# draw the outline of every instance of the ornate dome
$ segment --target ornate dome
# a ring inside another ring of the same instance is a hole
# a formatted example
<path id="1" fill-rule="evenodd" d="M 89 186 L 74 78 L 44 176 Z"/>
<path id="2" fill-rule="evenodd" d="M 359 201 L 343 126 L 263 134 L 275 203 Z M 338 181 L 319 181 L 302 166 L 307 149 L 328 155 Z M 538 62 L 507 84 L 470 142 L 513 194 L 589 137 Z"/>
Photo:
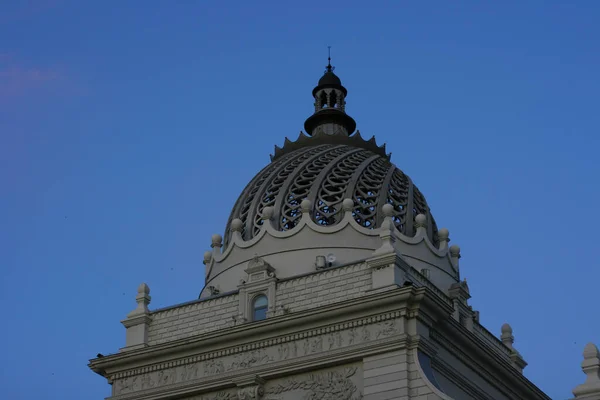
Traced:
<path id="1" fill-rule="evenodd" d="M 329 62 L 323 77 L 313 90 L 314 112 L 305 122 L 306 133 L 301 133 L 296 141 L 286 139 L 282 148 L 276 147 L 270 163 L 249 182 L 235 203 L 228 221 L 224 237 L 216 233 L 211 239 L 211 250 L 204 253 L 205 285 L 200 298 L 237 290 L 241 280 L 251 279 L 252 262 L 257 256 L 270 266 L 273 277 L 285 279 L 314 272 L 326 254 L 331 268 L 369 259 L 375 254 L 393 248 L 406 264 L 425 275 L 445 291 L 459 280 L 458 263 L 459 247 L 448 247 L 449 235 L 447 229 L 438 229 L 425 199 L 412 180 L 391 162 L 384 146 L 378 146 L 373 138 L 366 140 L 355 129 L 356 123 L 346 112 L 347 91 L 333 72 L 333 68 Z"/>
<path id="2" fill-rule="evenodd" d="M 250 240 L 260 232 L 266 207 L 274 227 L 281 231 L 288 231 L 294 228 L 302 216 L 301 204 L 303 200 L 309 200 L 312 208 L 310 214 L 313 221 L 322 226 L 331 226 L 340 222 L 343 216 L 342 202 L 346 199 L 352 199 L 354 203 L 352 215 L 360 226 L 371 229 L 379 228 L 384 218 L 382 207 L 388 203 L 393 205 L 394 213 L 393 218 L 396 228 L 405 235 L 411 237 L 417 232 L 413 221 L 419 213 L 427 216 L 427 233 L 430 240 L 437 245 L 437 227 L 424 197 L 409 177 L 393 164 L 382 148 L 377 147 L 373 141 L 364 141 L 358 133 L 350 138 L 343 134 L 331 135 L 321 132 L 309 138 L 303 135 L 295 142 L 287 142 L 283 149 L 277 149 L 273 161 L 257 174 L 245 188 L 235 204 L 228 222 L 225 237 L 226 244 L 231 236 L 230 223 L 238 217 L 243 223 L 241 233 L 243 240 Z"/>

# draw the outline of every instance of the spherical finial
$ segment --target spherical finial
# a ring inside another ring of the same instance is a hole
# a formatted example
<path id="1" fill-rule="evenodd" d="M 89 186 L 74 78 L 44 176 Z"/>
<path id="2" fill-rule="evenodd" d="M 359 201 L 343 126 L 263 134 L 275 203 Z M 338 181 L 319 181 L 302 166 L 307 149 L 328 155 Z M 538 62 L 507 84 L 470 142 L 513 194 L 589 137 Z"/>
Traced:
<path id="1" fill-rule="evenodd" d="M 222 236 L 219 234 L 213 234 L 211 238 L 211 243 L 212 241 L 211 247 L 221 247 L 222 245 Z"/>
<path id="2" fill-rule="evenodd" d="M 353 211 L 354 207 L 354 201 L 351 199 L 347 198 L 343 200 L 342 205 L 344 211 L 349 212 Z"/>
<path id="3" fill-rule="evenodd" d="M 460 247 L 457 245 L 453 245 L 449 247 L 450 255 L 453 257 L 460 257 Z"/>
<path id="4" fill-rule="evenodd" d="M 300 205 L 302 213 L 308 213 L 310 212 L 312 207 L 312 203 L 310 200 L 306 199 L 303 199 Z"/>
<path id="5" fill-rule="evenodd" d="M 243 221 L 240 219 L 239 218 L 235 218 L 231 223 L 231 230 L 234 232 L 241 232 L 243 227 Z"/>
<path id="6" fill-rule="evenodd" d="M 274 210 L 273 207 L 268 206 L 264 208 L 262 214 L 262 219 L 265 220 L 270 220 L 272 219 L 274 214 Z"/>
<path id="7" fill-rule="evenodd" d="M 438 230 L 438 237 L 440 241 L 444 241 L 448 242 L 449 240 L 449 233 L 448 229 L 444 228 L 442 228 Z"/>
<path id="8" fill-rule="evenodd" d="M 512 335 L 513 332 L 512 328 L 508 323 L 504 323 L 501 328 L 501 333 L 504 335 Z"/>
<path id="9" fill-rule="evenodd" d="M 203 256 L 203 262 L 205 265 L 209 263 L 211 263 L 210 262 L 212 258 L 212 252 L 210 251 L 206 251 Z"/>
<path id="10" fill-rule="evenodd" d="M 426 226 L 427 218 L 424 214 L 418 214 L 415 218 L 416 226 L 417 228 Z"/>
<path id="11" fill-rule="evenodd" d="M 384 217 L 392 217 L 394 212 L 394 208 L 392 204 L 388 203 L 387 203 L 382 206 L 382 210 Z"/>
<path id="12" fill-rule="evenodd" d="M 137 290 L 138 294 L 146 294 L 146 295 L 150 293 L 150 289 L 146 283 L 143 283 L 139 285 Z"/>

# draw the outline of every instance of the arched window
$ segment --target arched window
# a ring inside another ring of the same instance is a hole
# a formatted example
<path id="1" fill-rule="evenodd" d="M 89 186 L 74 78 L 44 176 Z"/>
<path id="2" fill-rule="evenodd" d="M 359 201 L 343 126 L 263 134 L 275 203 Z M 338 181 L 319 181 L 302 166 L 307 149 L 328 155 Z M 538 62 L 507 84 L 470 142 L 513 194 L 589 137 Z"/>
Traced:
<path id="1" fill-rule="evenodd" d="M 331 107 L 336 108 L 337 106 L 338 98 L 337 100 L 337 95 L 335 91 L 332 91 L 330 95 L 330 99 L 329 103 Z"/>
<path id="2" fill-rule="evenodd" d="M 328 107 L 327 94 L 324 92 L 326 91 L 322 91 L 320 95 L 320 104 L 321 108 L 326 108 Z"/>
<path id="3" fill-rule="evenodd" d="M 260 295 L 255 297 L 252 304 L 252 309 L 253 321 L 257 321 L 266 319 L 266 317 L 268 306 L 268 298 L 264 295 Z"/>

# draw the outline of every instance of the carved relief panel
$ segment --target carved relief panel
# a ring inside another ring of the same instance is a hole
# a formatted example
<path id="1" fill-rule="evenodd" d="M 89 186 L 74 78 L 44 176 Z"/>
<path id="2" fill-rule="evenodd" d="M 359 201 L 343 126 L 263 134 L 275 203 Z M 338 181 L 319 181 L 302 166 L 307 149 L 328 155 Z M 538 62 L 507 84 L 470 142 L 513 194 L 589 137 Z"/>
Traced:
<path id="1" fill-rule="evenodd" d="M 357 400 L 362 399 L 363 382 L 361 364 L 353 364 L 342 367 L 337 367 L 293 376 L 267 382 L 265 386 L 264 400 L 297 400 L 301 399 L 312 400 Z"/>

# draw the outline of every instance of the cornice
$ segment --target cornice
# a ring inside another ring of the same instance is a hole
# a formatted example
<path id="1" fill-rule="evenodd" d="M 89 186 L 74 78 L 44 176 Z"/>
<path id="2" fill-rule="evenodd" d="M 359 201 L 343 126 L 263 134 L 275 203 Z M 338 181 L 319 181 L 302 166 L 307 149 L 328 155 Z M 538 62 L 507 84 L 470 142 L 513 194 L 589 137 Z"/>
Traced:
<path id="1" fill-rule="evenodd" d="M 227 341 L 245 339 L 251 336 L 260 336 L 271 335 L 279 331 L 292 329 L 311 323 L 338 318 L 343 315 L 356 315 L 374 310 L 391 309 L 405 309 L 410 305 L 414 310 L 428 289 L 424 288 L 406 287 L 386 292 L 340 302 L 317 309 L 308 310 L 277 316 L 258 322 L 248 323 L 162 344 L 150 346 L 146 348 L 90 360 L 90 368 L 99 373 L 105 370 L 117 368 L 159 357 L 173 358 L 175 352 L 180 353 L 188 352 L 214 345 Z"/>
<path id="2" fill-rule="evenodd" d="M 513 367 L 508 359 L 502 357 L 480 338 L 453 319 L 448 319 L 447 324 L 438 326 L 430 331 L 430 338 L 445 348 L 467 365 L 476 373 L 502 391 L 508 394 L 510 398 L 514 398 L 515 392 L 513 388 L 517 389 L 519 395 L 525 393 L 532 396 L 523 398 L 540 399 L 549 399 L 541 390 Z M 504 382 L 511 382 L 510 387 Z M 506 379 L 499 378 L 498 375 L 505 377 Z M 495 372 L 491 373 L 490 368 Z"/>
<path id="3" fill-rule="evenodd" d="M 150 324 L 152 320 L 150 313 L 146 314 L 142 314 L 131 317 L 129 317 L 126 319 L 121 321 L 122 324 L 127 328 L 142 324 Z"/>
<path id="4" fill-rule="evenodd" d="M 441 359 L 437 358 L 431 360 L 433 368 L 438 370 L 447 378 L 457 385 L 458 387 L 476 400 L 495 400 L 494 398 L 488 395 L 479 387 L 474 383 L 467 380 L 461 375 L 457 373 L 455 368 L 453 368 Z"/>
<path id="5" fill-rule="evenodd" d="M 193 337 L 91 360 L 89 365 L 92 370 L 106 377 L 115 376 L 128 369 L 132 375 L 139 371 L 156 370 L 162 368 L 210 359 L 252 350 L 335 331 L 396 318 L 436 318 L 448 312 L 446 305 L 438 300 L 427 288 L 404 287 L 386 292 L 346 301 L 323 307 L 317 310 L 308 310 L 275 317 L 259 322 L 240 325 L 215 332 L 211 332 Z M 324 322 L 336 322 L 306 330 L 297 330 L 301 327 Z M 181 359 L 184 355 L 204 350 L 201 355 Z M 157 359 L 162 361 L 149 366 L 143 364 Z M 241 344 L 224 348 L 223 344 L 237 342 Z M 266 339 L 250 342 L 248 340 L 255 337 L 266 337 Z M 358 316 L 363 316 L 347 321 L 344 316 Z M 287 331 L 285 335 L 272 336 Z M 375 315 L 372 310 L 379 310 Z M 430 317 L 428 313 L 435 314 Z"/>

